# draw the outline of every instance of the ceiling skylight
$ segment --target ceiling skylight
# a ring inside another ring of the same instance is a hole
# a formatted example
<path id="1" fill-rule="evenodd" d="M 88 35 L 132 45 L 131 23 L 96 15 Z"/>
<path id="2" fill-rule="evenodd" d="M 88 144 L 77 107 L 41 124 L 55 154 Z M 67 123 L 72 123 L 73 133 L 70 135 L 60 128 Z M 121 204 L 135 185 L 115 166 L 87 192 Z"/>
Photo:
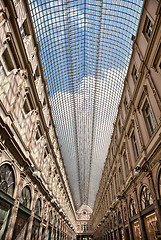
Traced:
<path id="1" fill-rule="evenodd" d="M 40 53 L 45 77 L 47 81 L 47 87 L 54 120 L 70 184 L 75 204 L 77 208 L 84 203 L 92 207 L 94 203 L 109 145 L 120 99 L 132 49 L 132 43 L 131 36 L 136 34 L 137 27 L 143 2 L 143 0 L 69 0 L 29 0 L 30 7 L 36 34 L 41 49 Z"/>

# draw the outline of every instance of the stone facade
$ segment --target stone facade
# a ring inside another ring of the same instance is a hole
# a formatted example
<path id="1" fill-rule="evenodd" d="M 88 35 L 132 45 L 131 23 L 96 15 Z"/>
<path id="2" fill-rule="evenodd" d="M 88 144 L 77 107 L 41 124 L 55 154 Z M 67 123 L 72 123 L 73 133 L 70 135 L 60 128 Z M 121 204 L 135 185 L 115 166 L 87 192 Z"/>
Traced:
<path id="1" fill-rule="evenodd" d="M 94 239 L 161 239 L 161 184 L 160 186 L 161 179 L 161 2 L 154 0 L 148 0 L 144 2 L 138 29 L 135 37 L 132 37 L 133 43 L 133 48 L 130 62 L 124 86 L 122 97 L 119 105 L 117 118 L 114 125 L 114 129 L 99 189 L 96 199 L 93 214 Z"/>
<path id="2" fill-rule="evenodd" d="M 27 1 L 6 1 L 0 1 L 0 220 L 0 239 L 55 239 L 75 239 L 76 216 L 75 209 L 58 141 L 51 113 L 48 96 L 46 88 L 46 84 L 42 70 L 39 53 L 39 46 L 36 40 Z"/>

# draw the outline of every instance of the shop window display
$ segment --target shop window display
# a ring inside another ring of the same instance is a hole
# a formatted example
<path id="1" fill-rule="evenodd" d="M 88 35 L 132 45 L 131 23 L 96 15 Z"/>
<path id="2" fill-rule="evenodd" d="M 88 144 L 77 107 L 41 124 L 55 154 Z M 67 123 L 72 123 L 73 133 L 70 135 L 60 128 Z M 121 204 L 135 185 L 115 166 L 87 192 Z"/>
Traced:
<path id="1" fill-rule="evenodd" d="M 143 186 L 141 193 L 141 204 L 142 210 L 148 207 L 152 204 L 153 204 L 153 202 L 149 188 L 147 186 Z"/>
<path id="2" fill-rule="evenodd" d="M 23 212 L 19 210 L 18 213 L 16 220 L 16 221 L 13 234 L 12 240 L 24 240 L 26 238 L 27 230 L 28 219 L 28 215 Z"/>
<path id="3" fill-rule="evenodd" d="M 132 227 L 133 231 L 134 240 L 141 240 L 142 238 L 140 228 L 139 222 L 137 221 L 136 221 L 132 223 Z"/>
<path id="4" fill-rule="evenodd" d="M 156 216 L 155 213 L 152 213 L 144 217 L 144 221 L 146 230 L 147 238 L 149 240 L 154 239 L 152 240 L 157 240 L 160 235 L 159 228 L 158 224 L 159 224 Z"/>

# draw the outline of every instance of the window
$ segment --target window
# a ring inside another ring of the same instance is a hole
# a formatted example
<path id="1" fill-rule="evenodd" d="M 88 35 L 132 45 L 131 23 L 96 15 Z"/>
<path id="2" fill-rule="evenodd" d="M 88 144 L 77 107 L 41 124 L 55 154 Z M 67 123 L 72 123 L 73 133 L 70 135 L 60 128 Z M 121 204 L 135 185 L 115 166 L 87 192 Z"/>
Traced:
<path id="1" fill-rule="evenodd" d="M 134 83 L 137 81 L 138 77 L 138 72 L 134 64 L 132 71 L 132 76 Z"/>
<path id="2" fill-rule="evenodd" d="M 35 71 L 34 76 L 33 74 L 34 80 L 35 80 L 40 77 L 40 72 L 38 66 L 37 66 Z"/>
<path id="3" fill-rule="evenodd" d="M 23 23 L 20 28 L 21 35 L 23 39 L 27 36 L 31 35 L 30 34 L 28 25 L 27 20 L 27 18 Z"/>
<path id="4" fill-rule="evenodd" d="M 121 212 L 119 210 L 118 217 L 118 223 L 121 224 L 122 223 Z"/>
<path id="5" fill-rule="evenodd" d="M 39 125 L 37 126 L 36 137 L 36 141 L 37 141 L 41 138 L 43 134 Z"/>
<path id="6" fill-rule="evenodd" d="M 119 167 L 119 173 L 120 185 L 124 184 L 123 183 L 122 174 L 121 167 Z"/>
<path id="7" fill-rule="evenodd" d="M 118 124 L 119 133 L 121 134 L 121 123 L 119 119 Z"/>
<path id="8" fill-rule="evenodd" d="M 136 138 L 133 130 L 131 137 L 131 140 L 134 154 L 135 159 L 137 159 L 139 156 L 139 152 L 137 143 Z"/>
<path id="9" fill-rule="evenodd" d="M 152 199 L 151 194 L 148 187 L 147 186 L 143 186 L 141 193 L 141 204 L 142 210 L 148 207 L 152 204 L 153 204 L 153 200 Z"/>
<path id="10" fill-rule="evenodd" d="M 25 207 L 30 208 L 31 202 L 31 194 L 30 190 L 28 186 L 27 186 L 25 187 L 24 187 L 22 191 L 20 203 L 25 206 Z"/>
<path id="11" fill-rule="evenodd" d="M 135 202 L 134 199 L 131 198 L 129 206 L 130 210 L 130 216 L 132 217 L 137 214 L 135 206 Z"/>
<path id="12" fill-rule="evenodd" d="M 40 199 L 37 199 L 37 201 L 35 207 L 35 214 L 39 216 L 41 215 L 41 203 Z"/>
<path id="13" fill-rule="evenodd" d="M 114 178 L 116 191 L 116 195 L 118 190 L 117 182 L 117 178 L 115 173 Z"/>
<path id="14" fill-rule="evenodd" d="M 25 133 L 25 127 L 27 124 L 27 120 L 29 116 L 28 114 L 34 109 L 34 107 L 31 99 L 29 94 L 27 94 L 26 97 L 23 107 L 21 111 L 20 117 L 19 120 L 20 127 L 21 127 L 24 133 Z"/>
<path id="15" fill-rule="evenodd" d="M 147 15 L 146 18 L 144 28 L 144 32 L 143 30 L 144 34 L 144 36 L 145 36 L 148 41 L 150 37 L 152 32 L 153 27 L 153 23 L 152 22 Z"/>
<path id="16" fill-rule="evenodd" d="M 127 159 L 126 153 L 124 150 L 123 159 L 125 168 L 125 172 L 126 178 L 128 176 L 129 170 L 128 160 Z"/>
<path id="17" fill-rule="evenodd" d="M 128 110 L 128 103 L 126 98 L 126 96 L 124 100 L 124 104 L 125 112 L 129 111 Z"/>
<path id="18" fill-rule="evenodd" d="M 9 49 L 7 48 L 6 48 L 1 57 L 0 70 L 0 74 L 3 76 L 7 75 L 14 69 L 14 65 L 12 57 Z"/>
<path id="19" fill-rule="evenodd" d="M 146 100 L 143 107 L 143 114 L 144 118 L 147 128 L 148 132 L 150 136 L 152 135 L 156 127 L 156 125 L 154 117 L 150 106 L 147 100 Z"/>
<path id="20" fill-rule="evenodd" d="M 158 180 L 158 187 L 159 197 L 161 197 L 161 171 L 160 169 Z"/>
<path id="21" fill-rule="evenodd" d="M 9 164 L 2 164 L 4 165 L 0 166 L 0 190 L 1 190 L 11 196 L 13 196 L 15 185 L 15 180 L 13 171 Z"/>

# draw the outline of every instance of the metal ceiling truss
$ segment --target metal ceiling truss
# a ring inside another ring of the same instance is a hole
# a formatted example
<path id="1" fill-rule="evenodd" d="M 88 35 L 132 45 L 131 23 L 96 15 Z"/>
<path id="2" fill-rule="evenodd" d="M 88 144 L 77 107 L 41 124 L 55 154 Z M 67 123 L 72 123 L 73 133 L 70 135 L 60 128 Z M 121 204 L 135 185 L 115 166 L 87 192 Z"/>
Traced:
<path id="1" fill-rule="evenodd" d="M 127 71 L 132 49 L 132 44 L 131 35 L 135 36 L 143 2 L 142 0 L 74 0 L 29 0 L 29 4 L 36 33 L 37 39 L 40 44 L 40 53 L 45 76 L 47 81 L 47 86 L 50 102 L 64 161 L 68 175 L 76 208 L 80 207 L 84 203 L 92 207 L 93 206 L 107 153 L 117 113 L 117 109 L 121 96 L 124 81 Z"/>

